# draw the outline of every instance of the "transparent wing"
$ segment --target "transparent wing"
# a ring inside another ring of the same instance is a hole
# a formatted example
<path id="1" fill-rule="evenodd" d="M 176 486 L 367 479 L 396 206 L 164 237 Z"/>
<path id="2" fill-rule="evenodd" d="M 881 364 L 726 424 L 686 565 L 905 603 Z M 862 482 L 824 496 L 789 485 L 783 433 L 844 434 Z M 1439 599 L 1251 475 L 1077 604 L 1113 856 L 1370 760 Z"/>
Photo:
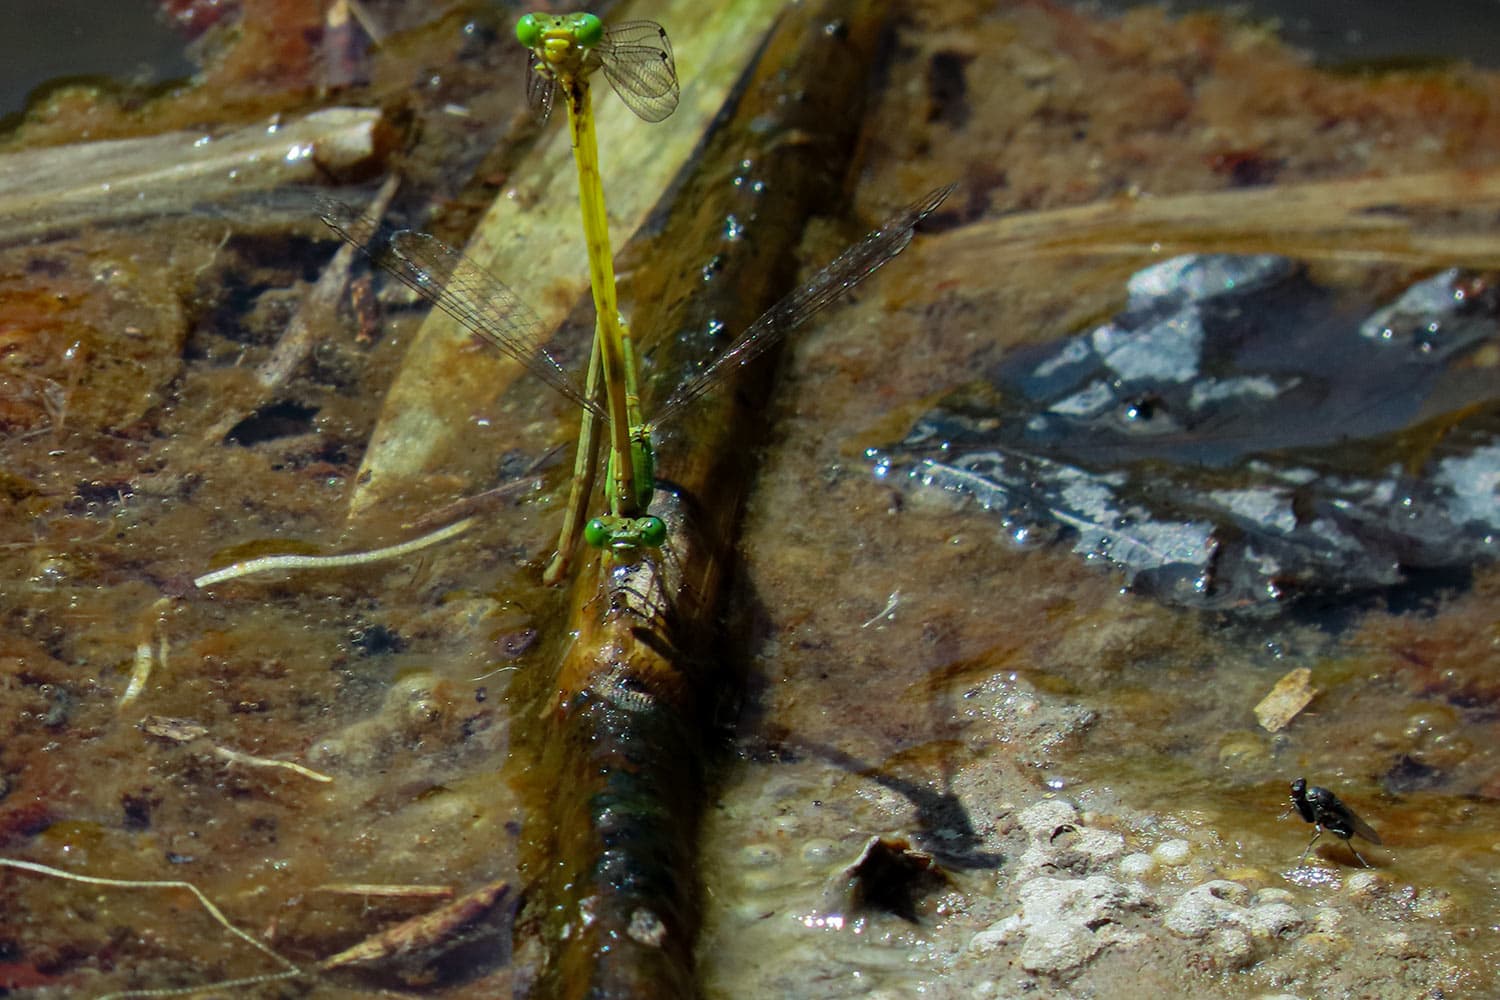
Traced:
<path id="1" fill-rule="evenodd" d="M 320 198 L 319 213 L 324 222 L 342 238 L 367 254 L 373 261 L 458 322 L 467 331 L 502 351 L 575 403 L 603 418 L 604 412 L 597 402 L 590 400 L 566 370 L 542 347 L 543 326 L 538 316 L 510 288 L 463 255 L 430 235 L 406 230 L 394 230 L 356 212 L 348 204 Z"/>
<path id="2" fill-rule="evenodd" d="M 853 288 L 909 246 L 915 227 L 941 204 L 957 185 L 949 185 L 932 192 L 894 216 L 855 245 L 850 246 L 803 285 L 772 306 L 756 320 L 701 373 L 679 386 L 657 411 L 651 422 L 657 426 L 723 381 L 737 367 L 755 359 L 803 323 Z"/>
<path id="3" fill-rule="evenodd" d="M 549 120 L 555 98 L 557 87 L 555 80 L 550 76 L 538 72 L 537 67 L 540 59 L 532 52 L 528 59 L 526 91 L 528 105 L 538 123 L 544 124 Z"/>
<path id="4" fill-rule="evenodd" d="M 1378 845 L 1382 844 L 1380 835 L 1351 809 L 1340 803 L 1341 808 L 1352 830 L 1371 843 Z"/>
<path id="5" fill-rule="evenodd" d="M 658 122 L 671 115 L 678 103 L 680 91 L 670 42 L 664 29 L 656 22 L 641 20 L 620 23 L 607 30 L 598 50 L 605 76 L 622 100 L 638 117 L 650 122 Z"/>

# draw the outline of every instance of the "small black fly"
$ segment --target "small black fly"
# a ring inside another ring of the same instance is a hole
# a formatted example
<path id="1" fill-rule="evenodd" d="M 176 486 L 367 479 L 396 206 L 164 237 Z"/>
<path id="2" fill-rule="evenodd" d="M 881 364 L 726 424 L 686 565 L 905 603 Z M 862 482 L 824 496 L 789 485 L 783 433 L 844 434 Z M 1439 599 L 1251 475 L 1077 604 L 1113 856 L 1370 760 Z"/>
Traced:
<path id="1" fill-rule="evenodd" d="M 1362 867 L 1370 867 L 1350 841 L 1355 834 L 1376 845 L 1382 844 L 1380 836 L 1362 819 L 1329 790 L 1318 786 L 1309 787 L 1304 778 L 1299 777 L 1290 784 L 1291 805 L 1287 812 L 1294 810 L 1306 821 L 1316 826 L 1314 834 L 1298 863 L 1302 864 L 1325 829 L 1342 838 Z"/>

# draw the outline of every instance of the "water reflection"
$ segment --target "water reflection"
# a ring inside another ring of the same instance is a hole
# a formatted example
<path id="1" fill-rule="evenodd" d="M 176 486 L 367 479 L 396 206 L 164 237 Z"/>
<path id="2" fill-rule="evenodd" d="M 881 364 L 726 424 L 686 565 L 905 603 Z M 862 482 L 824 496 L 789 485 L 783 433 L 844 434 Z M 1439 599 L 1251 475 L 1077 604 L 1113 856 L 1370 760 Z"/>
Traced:
<path id="1" fill-rule="evenodd" d="M 1127 307 L 1108 322 L 1061 341 L 1014 352 L 983 385 L 955 396 L 922 418 L 899 444 L 872 452 L 881 474 L 974 497 L 1013 528 L 1041 527 L 1067 539 L 1076 553 L 1122 568 L 1133 587 L 1169 603 L 1193 607 L 1264 610 L 1296 596 L 1339 594 L 1406 583 L 1417 572 L 1461 569 L 1495 555 L 1500 524 L 1500 380 L 1495 379 L 1497 292 L 1485 277 L 1452 269 L 1415 284 L 1378 310 L 1349 304 L 1348 293 L 1313 283 L 1291 259 L 1265 255 L 1188 255 L 1150 266 L 1129 278 Z"/>

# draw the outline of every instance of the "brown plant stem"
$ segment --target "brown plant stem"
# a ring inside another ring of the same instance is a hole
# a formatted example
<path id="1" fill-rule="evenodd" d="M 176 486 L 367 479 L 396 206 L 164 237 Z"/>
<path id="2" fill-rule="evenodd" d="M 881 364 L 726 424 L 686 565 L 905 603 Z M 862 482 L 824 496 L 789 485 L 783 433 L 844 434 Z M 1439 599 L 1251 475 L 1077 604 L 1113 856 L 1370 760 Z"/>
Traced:
<path id="1" fill-rule="evenodd" d="M 532 891 L 517 926 L 517 955 L 544 953 L 534 995 L 552 997 L 687 997 L 695 994 L 692 949 L 698 922 L 694 862 L 697 816 L 703 800 L 702 759 L 706 717 L 733 683 L 732 659 L 710 643 L 740 507 L 752 470 L 744 458 L 757 445 L 770 366 L 759 362 L 693 409 L 690 428 L 673 427 L 659 437 L 659 487 L 652 509 L 668 521 L 669 541 L 663 549 L 629 566 L 594 557 L 578 574 L 565 633 L 572 637 L 550 682 L 536 687 L 527 779 L 536 811 L 522 863 Z M 634 329 L 653 347 L 645 409 L 702 360 L 706 339 L 722 347 L 722 335 L 677 335 L 684 330 L 739 331 L 792 285 L 796 275 L 795 249 L 806 217 L 837 205 L 885 15 L 885 3 L 836 0 L 792 8 L 777 25 L 732 112 L 671 198 L 671 218 L 632 286 Z M 731 220 L 754 221 L 744 235 L 725 236 Z"/>

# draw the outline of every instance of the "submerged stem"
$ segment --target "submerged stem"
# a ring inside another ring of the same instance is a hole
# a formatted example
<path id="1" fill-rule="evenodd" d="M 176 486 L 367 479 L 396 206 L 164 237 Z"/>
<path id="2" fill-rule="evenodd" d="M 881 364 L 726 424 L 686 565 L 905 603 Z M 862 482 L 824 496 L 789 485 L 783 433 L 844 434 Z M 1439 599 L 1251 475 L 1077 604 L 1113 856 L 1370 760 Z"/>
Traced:
<path id="1" fill-rule="evenodd" d="M 472 526 L 476 519 L 471 517 L 458 521 L 414 539 L 377 549 L 350 553 L 321 556 L 286 554 L 261 557 L 233 564 L 195 578 L 193 584 L 200 589 L 231 580 L 262 572 L 309 569 L 336 569 L 402 557 L 443 542 L 462 533 Z"/>

